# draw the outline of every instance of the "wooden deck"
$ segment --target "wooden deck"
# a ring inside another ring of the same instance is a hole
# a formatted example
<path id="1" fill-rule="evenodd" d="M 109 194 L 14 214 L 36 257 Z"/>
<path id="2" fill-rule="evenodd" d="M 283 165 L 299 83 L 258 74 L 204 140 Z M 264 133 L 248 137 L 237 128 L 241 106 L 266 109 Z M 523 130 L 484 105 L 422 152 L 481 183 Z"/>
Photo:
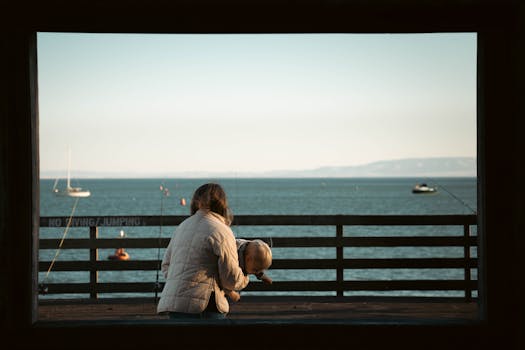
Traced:
<path id="1" fill-rule="evenodd" d="M 394 321 L 423 322 L 432 321 L 443 322 L 464 322 L 475 321 L 478 316 L 478 307 L 476 302 L 467 302 L 458 300 L 434 299 L 396 299 L 374 298 L 360 299 L 328 297 L 246 297 L 239 302 L 232 304 L 228 318 L 233 321 L 292 321 L 297 322 L 340 321 L 390 322 Z M 85 320 L 162 320 L 168 317 L 156 314 L 156 305 L 153 300 L 142 300 L 133 302 L 122 300 L 100 300 L 94 301 L 89 300 L 69 302 L 64 301 L 44 302 L 39 306 L 39 320 L 44 321 Z"/>

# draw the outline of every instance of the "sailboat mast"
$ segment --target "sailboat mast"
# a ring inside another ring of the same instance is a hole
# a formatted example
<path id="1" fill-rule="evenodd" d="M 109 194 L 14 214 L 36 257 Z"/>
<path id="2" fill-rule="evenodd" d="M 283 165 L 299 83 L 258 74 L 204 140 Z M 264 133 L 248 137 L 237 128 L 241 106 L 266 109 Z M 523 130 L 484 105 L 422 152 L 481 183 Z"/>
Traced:
<path id="1" fill-rule="evenodd" d="M 67 189 L 69 189 L 71 188 L 70 183 L 70 177 L 71 159 L 71 150 L 69 147 L 68 152 L 68 160 L 67 177 Z"/>

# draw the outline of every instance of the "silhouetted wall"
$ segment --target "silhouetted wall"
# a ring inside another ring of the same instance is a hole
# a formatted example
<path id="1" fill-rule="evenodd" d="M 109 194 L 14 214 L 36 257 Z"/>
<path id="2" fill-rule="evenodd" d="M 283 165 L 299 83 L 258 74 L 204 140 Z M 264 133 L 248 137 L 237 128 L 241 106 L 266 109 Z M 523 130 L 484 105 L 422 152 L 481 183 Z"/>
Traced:
<path id="1" fill-rule="evenodd" d="M 42 348 L 69 348 L 78 344 L 100 348 L 106 342 L 110 347 L 114 338 L 123 348 L 150 347 L 171 344 L 180 346 L 226 348 L 244 346 L 269 349 L 276 348 L 335 347 L 334 338 L 352 348 L 379 348 L 390 347 L 408 349 L 425 348 L 448 349 L 497 347 L 503 349 L 524 348 L 524 265 L 523 252 L 525 232 L 524 154 L 525 82 L 525 43 L 525 7 L 520 0 L 438 0 L 434 1 L 398 0 L 280 0 L 255 1 L 167 0 L 97 0 L 69 1 L 57 0 L 38 2 L 19 0 L 2 7 L 0 73 L 0 278 L 1 344 L 14 342 L 21 347 L 32 345 Z M 36 76 L 35 31 L 138 32 L 255 32 L 400 32 L 479 31 L 478 135 L 479 211 L 482 244 L 480 278 L 482 282 L 482 323 L 466 325 L 417 325 L 403 324 L 318 326 L 272 324 L 254 327 L 174 327 L 161 323 L 148 324 L 78 323 L 70 325 L 35 323 L 35 291 L 36 242 L 38 203 L 38 123 L 36 101 L 37 85 Z"/>

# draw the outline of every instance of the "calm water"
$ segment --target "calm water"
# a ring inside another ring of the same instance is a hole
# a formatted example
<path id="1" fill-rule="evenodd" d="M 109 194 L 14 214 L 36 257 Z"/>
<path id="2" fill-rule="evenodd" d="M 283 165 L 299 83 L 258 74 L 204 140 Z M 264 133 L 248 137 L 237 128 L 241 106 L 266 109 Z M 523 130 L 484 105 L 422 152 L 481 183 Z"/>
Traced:
<path id="1" fill-rule="evenodd" d="M 211 181 L 218 182 L 226 189 L 231 207 L 235 215 L 252 214 L 345 214 L 349 215 L 368 214 L 396 214 L 417 215 L 440 214 L 471 214 L 476 208 L 476 178 L 451 178 L 423 179 L 410 178 L 372 179 L 316 179 L 126 179 L 97 179 L 72 181 L 72 185 L 90 189 L 91 197 L 79 199 L 74 216 L 95 215 L 160 215 L 162 206 L 163 215 L 189 215 L 189 206 L 180 206 L 180 198 L 185 198 L 188 204 L 195 189 L 202 184 Z M 463 269 L 381 269 L 377 270 L 345 270 L 345 280 L 423 279 L 463 278 Z M 345 258 L 460 257 L 463 253 L 462 248 L 344 248 Z M 367 227 L 344 226 L 344 236 L 425 235 L 462 235 L 462 227 Z M 328 226 L 278 227 L 234 227 L 233 231 L 239 237 L 314 236 L 335 236 L 335 227 Z M 75 199 L 55 196 L 51 191 L 55 180 L 41 180 L 41 197 L 40 210 L 41 216 L 70 216 Z M 127 237 L 170 237 L 174 227 L 128 227 L 101 228 L 99 232 L 100 238 L 116 238 L 123 229 Z M 269 270 L 273 280 L 335 280 L 335 271 L 313 270 Z M 307 248 L 285 249 L 273 248 L 274 259 L 313 258 L 335 258 L 335 248 Z M 119 281 L 156 281 L 156 272 L 126 271 L 99 272 L 100 282 Z M 51 271 L 46 278 L 46 273 L 40 273 L 40 280 L 47 282 L 86 282 L 89 277 L 87 272 L 65 272 Z M 84 250 L 62 250 L 56 260 L 89 260 L 88 252 Z M 411 189 L 416 182 L 423 182 L 438 187 L 438 193 L 430 195 L 416 195 L 411 193 Z M 160 252 L 155 249 L 128 249 L 132 259 L 155 259 Z M 65 228 L 42 228 L 39 236 L 43 238 L 61 238 Z M 461 292 L 391 292 L 390 294 L 463 296 Z M 67 232 L 67 238 L 87 238 L 89 228 L 73 228 Z M 56 252 L 49 250 L 41 250 L 40 259 L 44 261 L 52 260 Z M 163 196 L 159 188 L 162 183 L 170 190 L 170 196 Z M 105 259 L 113 251 L 100 249 L 99 259 Z M 367 295 L 384 295 L 389 293 L 366 292 Z M 60 181 L 58 186 L 63 187 L 66 181 Z"/>

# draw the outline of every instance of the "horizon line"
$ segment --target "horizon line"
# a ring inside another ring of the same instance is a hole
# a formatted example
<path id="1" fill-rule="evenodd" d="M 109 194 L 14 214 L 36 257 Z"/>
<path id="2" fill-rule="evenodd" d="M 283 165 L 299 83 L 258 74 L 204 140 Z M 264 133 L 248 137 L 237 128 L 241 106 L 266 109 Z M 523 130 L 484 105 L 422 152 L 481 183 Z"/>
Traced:
<path id="1" fill-rule="evenodd" d="M 185 179 L 194 180 L 215 178 L 216 179 L 232 179 L 236 180 L 243 179 L 368 179 L 372 178 L 381 179 L 386 179 L 390 178 L 394 179 L 405 178 L 429 178 L 427 179 L 436 178 L 477 178 L 478 174 L 448 175 L 439 174 L 435 175 L 380 175 L 358 176 L 252 176 L 254 177 L 246 176 L 239 177 L 223 176 L 203 176 L 195 177 L 173 176 L 161 177 L 163 176 L 129 177 L 122 176 L 114 177 L 75 177 L 74 180 L 119 180 L 140 179 L 138 180 L 147 179 L 155 180 L 172 179 Z M 43 180 L 57 180 L 56 177 L 47 177 L 45 176 L 38 179 Z"/>
<path id="2" fill-rule="evenodd" d="M 423 157 L 401 158 L 381 160 L 364 163 L 357 165 L 326 165 L 313 168 L 291 169 L 281 169 L 252 171 L 202 170 L 194 170 L 162 171 L 153 173 L 127 172 L 110 172 L 86 170 L 73 170 L 79 175 L 72 177 L 76 179 L 85 178 L 120 178 L 124 179 L 131 178 L 160 178 L 167 177 L 190 178 L 292 178 L 315 178 L 324 177 L 328 178 L 369 177 L 405 177 L 430 176 L 453 177 L 473 177 L 477 176 L 477 167 L 470 169 L 459 168 L 458 170 L 450 169 L 440 172 L 433 168 L 427 175 L 417 175 L 417 173 L 425 173 L 424 169 L 408 169 L 406 174 L 398 175 L 393 175 L 377 174 L 378 169 L 370 170 L 365 168 L 382 163 L 390 163 L 412 161 L 426 161 L 467 159 L 476 162 L 477 156 L 440 156 L 438 157 Z M 311 175 L 307 174 L 313 172 L 333 171 L 338 169 L 341 171 L 358 171 L 360 170 L 366 174 L 353 175 L 349 174 L 347 175 L 327 174 Z M 47 170 L 39 172 L 46 174 L 40 179 L 59 179 L 64 177 L 64 170 Z M 411 170 L 416 174 L 410 174 Z"/>

